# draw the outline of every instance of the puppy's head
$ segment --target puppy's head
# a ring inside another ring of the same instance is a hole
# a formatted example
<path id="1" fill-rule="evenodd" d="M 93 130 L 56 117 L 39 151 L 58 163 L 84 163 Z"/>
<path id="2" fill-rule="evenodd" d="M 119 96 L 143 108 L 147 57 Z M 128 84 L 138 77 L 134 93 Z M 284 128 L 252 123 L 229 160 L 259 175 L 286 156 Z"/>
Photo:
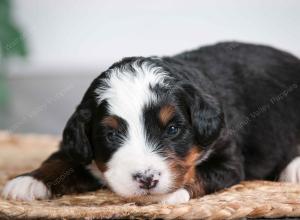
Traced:
<path id="1" fill-rule="evenodd" d="M 217 101 L 212 97 L 204 93 L 189 82 L 184 82 L 177 79 L 174 73 L 162 67 L 156 59 L 130 58 L 115 64 L 97 78 L 92 84 L 86 93 L 81 103 L 69 121 L 64 131 L 62 147 L 72 157 L 87 164 L 94 160 L 97 166 L 102 173 L 109 187 L 119 195 L 127 197 L 135 197 L 168 193 L 194 181 L 195 166 L 206 159 L 210 151 L 209 145 L 218 137 L 222 124 L 222 113 Z"/>

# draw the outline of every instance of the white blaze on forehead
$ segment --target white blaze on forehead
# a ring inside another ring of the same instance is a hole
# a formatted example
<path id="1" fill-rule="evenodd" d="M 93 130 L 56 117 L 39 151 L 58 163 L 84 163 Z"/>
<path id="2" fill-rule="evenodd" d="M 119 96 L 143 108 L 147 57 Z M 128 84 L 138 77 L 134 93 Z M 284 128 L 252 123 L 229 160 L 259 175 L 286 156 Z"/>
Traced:
<path id="1" fill-rule="evenodd" d="M 121 117 L 126 118 L 132 114 L 132 113 L 136 113 L 140 114 L 143 107 L 156 99 L 155 94 L 151 91 L 150 87 L 154 87 L 156 85 L 166 85 L 164 82 L 167 77 L 166 73 L 159 67 L 154 66 L 154 64 L 150 64 L 145 62 L 139 66 L 136 61 L 132 65 L 133 69 L 125 68 L 115 68 L 109 71 L 109 76 L 104 83 L 104 87 L 98 88 L 96 92 L 98 95 L 97 99 L 99 104 L 104 100 L 108 100 L 110 112 L 115 114 Z M 128 109 L 128 111 L 124 111 L 124 108 Z"/>
<path id="2" fill-rule="evenodd" d="M 146 139 L 146 135 L 143 114 L 144 107 L 151 103 L 155 103 L 157 99 L 156 94 L 150 89 L 157 85 L 162 86 L 167 86 L 164 80 L 168 77 L 162 69 L 150 63 L 145 62 L 140 65 L 136 62 L 132 64 L 132 68 L 117 68 L 110 70 L 109 76 L 104 83 L 104 87 L 100 88 L 96 91 L 98 94 L 98 101 L 99 105 L 105 99 L 108 104 L 108 110 L 110 114 L 119 116 L 126 121 L 128 126 L 127 130 L 128 132 L 122 145 L 113 155 L 108 164 L 108 169 L 104 174 L 106 180 L 114 191 L 124 196 L 138 195 L 140 190 L 138 186 L 133 180 L 132 175 L 136 172 L 142 172 L 148 169 L 152 169 L 162 173 L 158 185 L 153 191 L 158 192 L 167 191 L 170 186 L 171 176 L 164 158 L 152 151 L 156 148 L 155 143 L 148 143 Z"/>
<path id="3" fill-rule="evenodd" d="M 150 89 L 158 85 L 166 87 L 165 80 L 168 76 L 166 74 L 161 68 L 156 66 L 153 64 L 145 62 L 139 65 L 135 61 L 132 65 L 133 69 L 123 68 L 116 68 L 111 70 L 108 79 L 103 83 L 105 84 L 104 88 L 100 88 L 96 91 L 98 95 L 97 99 L 99 104 L 104 100 L 107 100 L 109 113 L 122 118 L 128 123 L 128 127 L 129 137 L 140 141 L 145 136 L 144 132 L 143 115 L 143 110 L 146 105 L 155 102 L 157 98 L 155 93 Z"/>

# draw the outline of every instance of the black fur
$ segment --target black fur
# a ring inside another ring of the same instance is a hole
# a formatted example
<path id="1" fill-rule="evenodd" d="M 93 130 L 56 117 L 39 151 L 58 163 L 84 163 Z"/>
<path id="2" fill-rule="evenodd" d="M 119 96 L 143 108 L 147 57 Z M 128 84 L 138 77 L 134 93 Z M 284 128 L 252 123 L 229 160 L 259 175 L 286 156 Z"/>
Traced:
<path id="1" fill-rule="evenodd" d="M 285 52 L 264 46 L 233 42 L 228 42 L 200 48 L 171 57 L 151 58 L 136 57 L 126 58 L 110 67 L 132 71 L 132 62 L 149 62 L 161 67 L 172 77 L 169 81 L 171 89 L 157 87 L 153 89 L 160 98 L 157 106 L 147 106 L 144 110 L 146 128 L 149 140 L 160 141 L 161 146 L 169 146 L 180 156 L 184 156 L 193 145 L 199 146 L 203 152 L 209 157 L 196 167 L 197 179 L 202 183 L 205 193 L 210 193 L 223 188 L 228 187 L 245 179 L 259 179 L 276 180 L 281 171 L 292 159 L 298 155 L 297 147 L 300 143 L 300 94 L 299 90 L 300 82 L 300 60 Z M 76 111 L 71 117 L 65 128 L 60 151 L 64 156 L 61 161 L 82 166 L 88 164 L 94 159 L 106 163 L 116 149 L 110 148 L 105 138 L 105 129 L 98 124 L 99 120 L 107 114 L 105 101 L 98 107 L 95 100 L 95 90 L 109 75 L 105 72 L 94 80 Z M 179 125 L 180 131 L 176 137 L 169 138 L 165 136 L 164 127 L 155 119 L 159 110 L 159 106 L 172 102 L 176 107 L 176 114 L 172 122 Z M 81 168 L 76 174 L 87 175 L 85 169 Z M 70 185 L 74 184 L 73 180 Z"/>

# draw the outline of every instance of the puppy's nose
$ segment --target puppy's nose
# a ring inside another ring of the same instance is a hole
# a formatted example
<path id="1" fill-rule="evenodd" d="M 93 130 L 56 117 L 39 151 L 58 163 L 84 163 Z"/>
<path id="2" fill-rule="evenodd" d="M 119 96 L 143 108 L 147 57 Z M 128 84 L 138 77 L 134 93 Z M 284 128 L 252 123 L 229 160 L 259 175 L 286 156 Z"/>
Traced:
<path id="1" fill-rule="evenodd" d="M 154 175 L 152 174 L 145 174 L 141 173 L 137 173 L 133 175 L 133 179 L 136 181 L 140 184 L 139 187 L 143 189 L 151 189 L 155 187 L 156 187 L 156 186 L 159 181 L 158 179 L 154 179 Z"/>

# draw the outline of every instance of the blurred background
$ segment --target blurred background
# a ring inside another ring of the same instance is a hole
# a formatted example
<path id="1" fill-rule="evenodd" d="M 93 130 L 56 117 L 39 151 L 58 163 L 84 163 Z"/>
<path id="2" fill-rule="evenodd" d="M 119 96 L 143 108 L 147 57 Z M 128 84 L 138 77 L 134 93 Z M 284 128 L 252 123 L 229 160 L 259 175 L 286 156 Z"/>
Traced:
<path id="1" fill-rule="evenodd" d="M 61 0 L 57 1 L 47 0 L 0 0 L 0 128 L 19 133 L 41 133 L 60 134 L 68 118 L 74 110 L 91 81 L 111 64 L 126 56 L 170 55 L 189 49 L 226 40 L 236 40 L 271 45 L 289 51 L 300 57 L 300 0 L 228 0 L 224 1 L 214 0 L 153 0 L 149 1 L 133 0 L 122 1 L 118 0 Z"/>

